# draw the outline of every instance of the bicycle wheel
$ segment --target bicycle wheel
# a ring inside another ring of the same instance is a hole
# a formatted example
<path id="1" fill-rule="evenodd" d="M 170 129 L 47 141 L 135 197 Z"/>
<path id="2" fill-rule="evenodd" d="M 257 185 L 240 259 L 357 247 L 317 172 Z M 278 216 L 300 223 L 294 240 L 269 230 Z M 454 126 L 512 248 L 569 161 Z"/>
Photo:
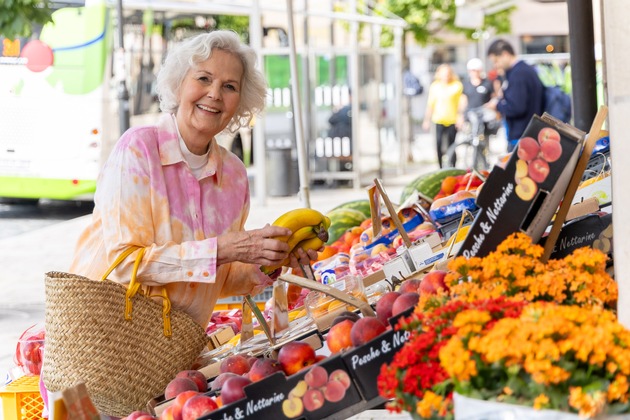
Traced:
<path id="1" fill-rule="evenodd" d="M 487 162 L 483 142 L 476 141 L 472 138 L 468 137 L 456 142 L 449 147 L 445 156 L 445 162 L 443 162 L 443 166 L 448 167 L 453 167 L 452 163 L 455 157 L 456 162 L 454 167 L 464 169 L 470 169 L 474 168 L 478 170 L 483 170 L 487 169 Z"/>

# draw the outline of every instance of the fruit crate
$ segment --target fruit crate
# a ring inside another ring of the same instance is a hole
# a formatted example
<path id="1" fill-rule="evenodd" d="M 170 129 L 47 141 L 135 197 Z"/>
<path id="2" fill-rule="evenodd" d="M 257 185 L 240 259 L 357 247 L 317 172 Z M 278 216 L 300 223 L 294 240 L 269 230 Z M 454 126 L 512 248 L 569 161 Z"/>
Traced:
<path id="1" fill-rule="evenodd" d="M 2 398 L 3 416 L 4 420 L 38 420 L 43 419 L 42 412 L 44 405 L 39 389 L 39 376 L 26 375 L 17 379 L 0 389 L 0 397 Z"/>

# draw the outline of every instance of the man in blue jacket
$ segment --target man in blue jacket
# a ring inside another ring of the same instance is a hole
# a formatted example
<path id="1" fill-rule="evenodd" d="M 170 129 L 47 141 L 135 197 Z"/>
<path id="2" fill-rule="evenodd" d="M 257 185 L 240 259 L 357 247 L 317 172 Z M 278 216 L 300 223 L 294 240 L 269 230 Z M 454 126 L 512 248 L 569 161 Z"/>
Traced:
<path id="1" fill-rule="evenodd" d="M 497 110 L 505 118 L 507 126 L 508 152 L 512 151 L 518 142 L 534 114 L 542 115 L 544 107 L 544 88 L 535 69 L 531 66 L 517 58 L 510 43 L 502 39 L 497 39 L 488 47 L 488 57 L 498 71 L 504 73 L 504 79 L 501 87 L 494 98 L 487 105 Z"/>

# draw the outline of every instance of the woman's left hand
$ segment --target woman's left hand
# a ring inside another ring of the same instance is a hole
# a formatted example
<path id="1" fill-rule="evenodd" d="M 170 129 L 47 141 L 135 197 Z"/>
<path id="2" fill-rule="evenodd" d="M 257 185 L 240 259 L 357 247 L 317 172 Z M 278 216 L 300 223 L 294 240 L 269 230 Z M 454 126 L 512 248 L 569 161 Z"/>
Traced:
<path id="1" fill-rule="evenodd" d="M 309 266 L 311 261 L 316 261 L 318 257 L 318 251 L 310 249 L 306 251 L 301 248 L 297 247 L 289 256 L 290 261 L 289 264 L 290 267 L 298 270 L 302 267 L 299 266 Z"/>

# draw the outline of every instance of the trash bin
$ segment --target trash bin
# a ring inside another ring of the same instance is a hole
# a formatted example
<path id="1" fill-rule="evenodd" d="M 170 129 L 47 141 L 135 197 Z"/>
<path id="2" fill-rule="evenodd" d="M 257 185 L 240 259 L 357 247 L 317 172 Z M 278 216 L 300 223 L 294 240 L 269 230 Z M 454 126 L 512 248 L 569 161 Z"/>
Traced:
<path id="1" fill-rule="evenodd" d="M 271 196 L 288 196 L 296 194 L 299 189 L 299 179 L 297 159 L 293 157 L 293 149 L 291 139 L 284 139 L 267 140 L 266 144 L 267 148 L 266 152 L 267 162 L 267 193 Z"/>

